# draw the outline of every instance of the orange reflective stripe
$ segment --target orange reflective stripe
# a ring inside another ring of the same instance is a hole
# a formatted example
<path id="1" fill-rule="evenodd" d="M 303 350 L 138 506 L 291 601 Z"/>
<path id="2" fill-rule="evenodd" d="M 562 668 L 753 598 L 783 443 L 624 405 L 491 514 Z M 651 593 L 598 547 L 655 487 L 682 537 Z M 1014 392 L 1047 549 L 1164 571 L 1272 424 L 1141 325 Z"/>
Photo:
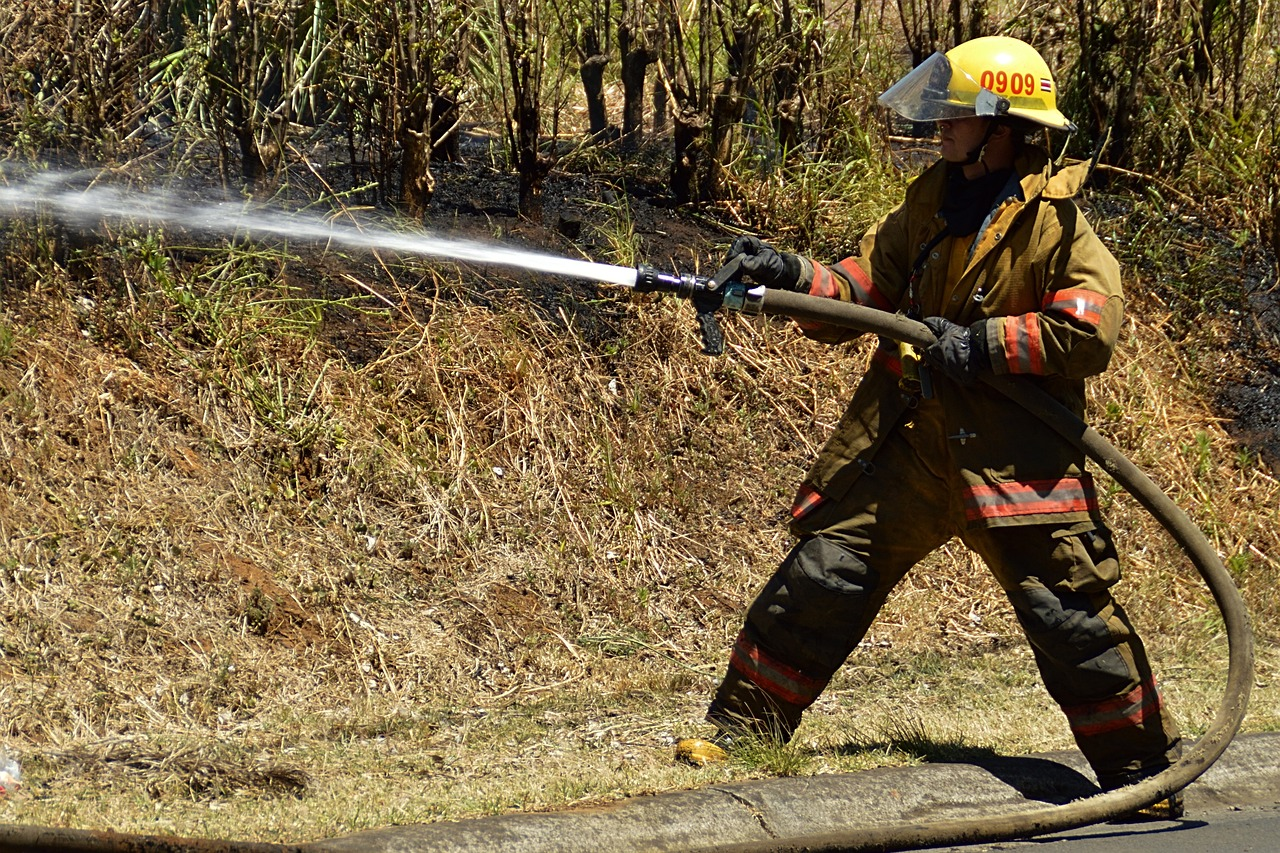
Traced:
<path id="1" fill-rule="evenodd" d="M 744 677 L 765 691 L 793 705 L 808 706 L 821 693 L 828 679 L 817 679 L 807 676 L 764 651 L 749 638 L 745 630 L 739 634 L 730 657 L 730 665 Z"/>
<path id="2" fill-rule="evenodd" d="M 871 358 L 871 362 L 882 367 L 896 377 L 902 378 L 902 365 L 901 360 L 897 353 L 882 345 L 874 350 Z"/>
<path id="3" fill-rule="evenodd" d="M 824 266 L 815 261 L 811 261 L 813 269 L 813 279 L 810 286 L 809 295 L 826 298 L 839 298 L 840 294 L 839 285 L 832 273 Z"/>
<path id="4" fill-rule="evenodd" d="M 793 502 L 791 514 L 794 519 L 799 519 L 813 511 L 826 500 L 825 496 L 810 484 L 804 483 L 800 488 Z"/>
<path id="5" fill-rule="evenodd" d="M 1071 318 L 1094 327 L 1101 322 L 1102 311 L 1106 302 L 1106 297 L 1099 293 L 1079 288 L 1074 288 L 1047 293 L 1042 303 L 1044 312 L 1064 314 Z"/>
<path id="6" fill-rule="evenodd" d="M 821 264 L 811 260 L 813 271 L 813 276 L 808 293 L 812 296 L 827 298 L 840 299 L 839 285 L 831 271 Z M 810 333 L 821 333 L 833 328 L 830 324 L 808 320 L 796 320 L 797 325 L 803 330 Z"/>
<path id="7" fill-rule="evenodd" d="M 856 262 L 855 258 L 847 258 L 836 264 L 837 271 L 843 274 L 850 284 L 852 301 L 859 304 L 884 310 L 893 310 L 894 306 L 886 296 L 877 288 L 872 280 Z"/>
<path id="8" fill-rule="evenodd" d="M 1029 515 L 1083 512 L 1094 512 L 1098 510 L 1096 494 L 1091 475 L 1078 478 L 1064 478 L 1057 480 L 1039 480 L 990 484 L 969 487 L 963 494 L 967 520 L 1016 517 Z"/>
<path id="9" fill-rule="evenodd" d="M 1153 679 L 1149 677 L 1131 691 L 1123 695 L 1099 702 L 1062 707 L 1073 733 L 1080 736 L 1095 736 L 1144 725 L 1149 718 L 1158 715 L 1162 708 L 1162 701 Z"/>
<path id="10" fill-rule="evenodd" d="M 1005 359 L 1010 373 L 1019 374 L 1042 374 L 1044 359 L 1043 345 L 1038 317 L 1034 313 L 1004 318 L 1004 341 Z"/>

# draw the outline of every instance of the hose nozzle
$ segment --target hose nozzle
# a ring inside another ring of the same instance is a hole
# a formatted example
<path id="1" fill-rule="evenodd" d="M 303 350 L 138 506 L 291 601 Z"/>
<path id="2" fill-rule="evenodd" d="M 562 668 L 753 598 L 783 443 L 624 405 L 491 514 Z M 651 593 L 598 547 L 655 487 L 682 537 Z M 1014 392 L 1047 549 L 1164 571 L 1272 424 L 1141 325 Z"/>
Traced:
<path id="1" fill-rule="evenodd" d="M 653 292 L 673 294 L 681 298 L 692 298 L 697 294 L 706 290 L 707 279 L 697 276 L 662 272 L 652 266 L 641 264 L 637 269 L 635 291 L 645 293 Z"/>
<path id="2" fill-rule="evenodd" d="M 722 308 L 753 314 L 759 313 L 764 294 L 764 287 L 749 288 L 741 282 L 729 280 L 736 273 L 738 263 L 729 264 L 713 277 L 687 274 L 683 275 L 662 272 L 649 265 L 638 265 L 634 290 L 643 293 L 668 293 L 694 302 L 706 355 L 720 355 L 723 351 L 723 337 L 715 314 Z"/>

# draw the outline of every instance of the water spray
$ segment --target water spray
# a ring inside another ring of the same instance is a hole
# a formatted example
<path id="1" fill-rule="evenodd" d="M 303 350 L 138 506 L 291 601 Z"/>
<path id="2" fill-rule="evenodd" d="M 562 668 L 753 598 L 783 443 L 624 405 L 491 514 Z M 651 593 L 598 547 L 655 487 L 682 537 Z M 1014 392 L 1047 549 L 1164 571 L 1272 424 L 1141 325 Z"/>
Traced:
<path id="1" fill-rule="evenodd" d="M 377 226 L 359 226 L 242 201 L 192 203 L 165 192 L 130 191 L 106 185 L 77 189 L 70 186 L 92 175 L 48 172 L 0 188 L 0 215 L 48 215 L 58 220 L 90 229 L 107 220 L 179 227 L 198 233 L 251 237 L 268 235 L 298 241 L 373 251 L 383 250 L 488 266 L 502 266 L 630 288 L 637 292 L 669 294 L 694 301 L 705 353 L 716 356 L 723 352 L 723 337 L 715 316 L 721 309 L 757 314 L 763 290 L 731 279 L 737 274 L 737 262 L 730 262 L 713 277 L 661 272 L 650 266 L 629 267 L 567 258 L 490 243 L 421 233 L 400 232 Z"/>
<path id="2" fill-rule="evenodd" d="M 139 220 L 225 234 L 258 233 L 373 250 L 383 249 L 487 265 L 510 266 L 630 288 L 640 293 L 663 293 L 690 300 L 696 309 L 705 353 L 721 355 L 724 341 L 716 316 L 723 310 L 780 316 L 835 325 L 879 335 L 923 348 L 935 341 L 927 327 L 907 317 L 846 302 L 757 286 L 738 280 L 739 261 L 732 261 L 711 277 L 667 273 L 645 265 L 636 268 L 574 260 L 478 242 L 352 226 L 235 203 L 187 205 L 171 197 L 102 187 L 79 191 L 63 189 L 67 176 L 50 175 L 0 189 L 0 213 L 27 214 L 45 212 L 71 222 L 93 224 L 103 218 Z M 1067 804 L 1018 813 L 1002 819 L 990 817 L 868 828 L 849 833 L 781 839 L 732 847 L 738 851 L 825 850 L 893 851 L 1026 838 L 1107 821 L 1161 801 L 1194 781 L 1221 756 L 1238 730 L 1245 713 L 1253 679 L 1252 635 L 1244 602 L 1229 572 L 1200 529 L 1141 471 L 1093 429 L 1035 385 L 1007 376 L 984 375 L 982 380 L 1038 416 L 1050 428 L 1082 450 L 1142 504 L 1182 548 L 1205 581 L 1223 617 L 1230 651 L 1224 697 L 1208 729 L 1172 767 L 1135 785 Z M 298 849 L 273 845 L 130 836 L 42 828 L 0 827 L 0 851 L 218 850 L 241 853 Z"/>
<path id="3" fill-rule="evenodd" d="M 269 235 L 288 239 L 366 250 L 384 250 L 491 266 L 516 267 L 532 271 L 622 286 L 634 286 L 637 269 L 561 257 L 489 243 L 421 233 L 401 232 L 375 226 L 356 226 L 242 201 L 193 204 L 170 193 L 130 191 L 110 186 L 94 186 L 81 190 L 66 185 L 80 176 L 64 173 L 46 173 L 0 188 L 0 214 L 19 215 L 46 214 L 67 223 L 94 228 L 104 219 L 185 228 L 198 233 L 254 236 Z"/>

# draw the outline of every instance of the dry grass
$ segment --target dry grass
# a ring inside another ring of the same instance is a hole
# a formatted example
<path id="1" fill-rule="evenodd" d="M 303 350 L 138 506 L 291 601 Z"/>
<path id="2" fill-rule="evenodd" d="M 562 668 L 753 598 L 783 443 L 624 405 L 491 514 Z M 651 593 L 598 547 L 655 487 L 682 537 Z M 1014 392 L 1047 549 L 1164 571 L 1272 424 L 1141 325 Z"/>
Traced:
<path id="1" fill-rule="evenodd" d="M 1068 733 L 1041 687 L 996 586 L 965 551 L 948 547 L 906 581 L 790 748 L 703 772 L 671 764 L 671 739 L 695 730 L 749 599 L 789 545 L 783 523 L 791 492 L 856 381 L 862 350 L 834 358 L 781 322 L 728 320 L 729 358 L 701 357 L 688 305 L 563 290 L 549 298 L 541 283 L 326 256 L 290 259 L 246 249 L 238 268 L 257 272 L 235 300 L 212 285 L 207 262 L 150 267 L 128 250 L 79 280 L 49 262 L 18 273 L 4 296 L 0 372 L 0 737 L 23 758 L 27 788 L 0 804 L 0 821 L 299 842 L 375 826 L 581 803 L 759 775 L 840 771 L 993 749 L 1015 751 L 1068 747 Z M 1252 605 L 1260 640 L 1259 687 L 1247 727 L 1277 727 L 1277 483 L 1273 473 L 1238 452 L 1202 399 L 1198 375 L 1145 317 L 1135 316 L 1113 370 L 1094 386 L 1094 422 L 1208 528 Z M 1129 561 L 1126 600 L 1146 635 L 1173 706 L 1192 734 L 1205 724 L 1219 691 L 1224 647 L 1217 615 L 1183 558 L 1123 494 L 1108 509 Z M 301 294 L 328 294 L 312 328 L 295 323 Z M 238 344 L 206 335 L 212 313 Z"/>

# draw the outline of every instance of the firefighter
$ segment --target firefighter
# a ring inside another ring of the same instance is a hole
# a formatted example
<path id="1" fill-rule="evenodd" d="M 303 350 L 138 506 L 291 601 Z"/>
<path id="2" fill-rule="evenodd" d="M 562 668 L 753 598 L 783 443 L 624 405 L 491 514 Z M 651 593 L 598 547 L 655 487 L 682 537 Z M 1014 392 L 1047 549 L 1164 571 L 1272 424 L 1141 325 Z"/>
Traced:
<path id="1" fill-rule="evenodd" d="M 1114 539 L 1100 517 L 1097 494 L 1082 452 L 979 379 L 983 373 L 1016 376 L 1039 386 L 1080 417 L 1085 410 L 1084 379 L 1105 370 L 1121 327 L 1123 304 L 1118 264 L 1072 200 L 1088 175 L 1088 163 L 1058 167 L 1028 135 L 1075 128 L 1057 108 L 1054 79 L 1038 51 L 1018 39 L 986 36 L 934 55 L 885 92 L 879 101 L 909 120 L 936 123 L 941 157 L 908 187 L 904 202 L 865 234 L 858 255 L 828 266 L 743 236 L 731 248 L 746 274 L 762 285 L 846 300 L 922 320 L 938 340 L 924 351 L 918 373 L 912 348 L 882 338 L 842 419 L 801 484 L 790 515 L 797 542 L 750 607 L 706 719 L 718 728 L 713 744 L 681 742 L 679 754 L 698 763 L 721 758 L 737 736 L 763 736 L 784 742 L 863 636 L 895 584 L 930 552 L 956 536 L 984 560 L 1011 603 L 1048 691 L 1061 708 L 1077 743 L 1105 791 L 1139 781 L 1166 768 L 1179 754 L 1179 731 L 1162 701 L 1140 638 L 1110 589 L 1121 577 Z M 834 344 L 853 338 L 857 332 L 810 325 L 805 334 Z M 1165 813 L 1180 814 L 1180 802 L 1170 802 Z"/>

